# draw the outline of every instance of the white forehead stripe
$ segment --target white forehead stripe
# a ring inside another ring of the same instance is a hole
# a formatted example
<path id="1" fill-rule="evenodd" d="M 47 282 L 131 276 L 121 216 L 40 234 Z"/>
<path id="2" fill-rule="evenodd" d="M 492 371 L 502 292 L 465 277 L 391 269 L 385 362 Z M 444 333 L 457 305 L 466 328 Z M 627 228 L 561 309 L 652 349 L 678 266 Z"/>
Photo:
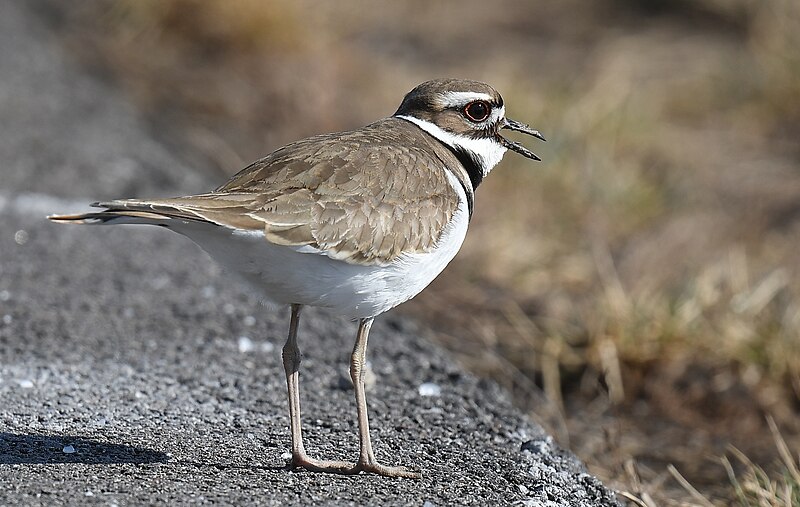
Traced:
<path id="1" fill-rule="evenodd" d="M 493 138 L 475 139 L 458 135 L 445 131 L 438 126 L 428 121 L 405 115 L 400 115 L 396 117 L 412 122 L 423 130 L 450 147 L 464 150 L 472 155 L 480 164 L 483 176 L 485 176 L 500 162 L 504 154 L 508 150 Z"/>
<path id="2" fill-rule="evenodd" d="M 480 100 L 491 102 L 495 99 L 490 95 L 485 93 L 473 92 L 464 92 L 448 91 L 440 94 L 442 101 L 442 105 L 445 107 L 458 107 L 463 106 L 473 101 Z"/>

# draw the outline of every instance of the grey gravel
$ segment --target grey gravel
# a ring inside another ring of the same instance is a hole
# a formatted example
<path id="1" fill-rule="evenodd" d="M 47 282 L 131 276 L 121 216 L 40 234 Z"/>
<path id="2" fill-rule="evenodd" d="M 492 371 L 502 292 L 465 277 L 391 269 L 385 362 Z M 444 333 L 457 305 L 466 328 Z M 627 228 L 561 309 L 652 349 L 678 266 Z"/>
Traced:
<path id="1" fill-rule="evenodd" d="M 368 353 L 375 380 L 369 395 L 375 449 L 380 460 L 423 470 L 423 480 L 390 479 L 369 475 L 347 477 L 286 470 L 289 436 L 280 348 L 288 328 L 288 309 L 268 309 L 223 274 L 197 247 L 179 236 L 146 227 L 94 228 L 59 226 L 44 221 L 45 213 L 67 210 L 96 198 L 190 192 L 214 186 L 202 172 L 184 167 L 143 130 L 135 112 L 117 92 L 68 62 L 51 30 L 26 2 L 0 1 L 0 158 L 3 162 L 0 198 L 0 415 L 0 505 L 179 505 L 183 504 L 260 505 L 617 505 L 612 493 L 585 471 L 581 463 L 515 409 L 498 386 L 465 373 L 414 324 L 389 314 L 376 321 Z M 355 332 L 354 323 L 309 308 L 301 324 L 301 385 L 308 450 L 319 457 L 352 458 L 357 454 L 355 408 L 350 387 L 341 381 Z"/>

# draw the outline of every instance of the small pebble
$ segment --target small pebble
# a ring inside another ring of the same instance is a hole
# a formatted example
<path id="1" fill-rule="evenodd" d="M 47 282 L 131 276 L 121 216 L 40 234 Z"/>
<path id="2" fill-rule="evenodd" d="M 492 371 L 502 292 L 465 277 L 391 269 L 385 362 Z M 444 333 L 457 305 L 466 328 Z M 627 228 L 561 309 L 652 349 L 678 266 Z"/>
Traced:
<path id="1" fill-rule="evenodd" d="M 11 295 L 9 291 L 7 290 L 4 290 L 0 291 L 0 301 L 8 301 L 11 297 Z"/>
<path id="2" fill-rule="evenodd" d="M 29 236 L 29 235 L 27 231 L 23 230 L 19 230 L 15 232 L 14 238 L 15 242 L 19 245 L 23 245 L 28 242 Z"/>
<path id="3" fill-rule="evenodd" d="M 19 386 L 24 389 L 30 389 L 34 387 L 34 383 L 32 380 L 28 379 L 21 379 L 17 381 Z"/>
<path id="4" fill-rule="evenodd" d="M 12 315 L 8 314 L 5 314 L 2 319 L 3 323 L 7 325 L 12 323 L 13 319 Z"/>
<path id="5" fill-rule="evenodd" d="M 223 312 L 227 315 L 231 315 L 235 313 L 236 309 L 234 305 L 230 303 L 227 303 L 223 305 Z"/>
<path id="6" fill-rule="evenodd" d="M 253 351 L 255 347 L 252 341 L 249 337 L 245 336 L 240 336 L 238 339 L 238 348 L 241 353 L 247 353 Z"/>
<path id="7" fill-rule="evenodd" d="M 249 315 L 245 317 L 244 318 L 243 322 L 245 326 L 250 327 L 254 326 L 256 324 L 256 320 L 254 316 L 250 315 Z"/>
<path id="8" fill-rule="evenodd" d="M 437 384 L 430 382 L 425 383 L 421 384 L 418 388 L 419 395 L 427 397 L 432 396 L 441 396 L 441 387 Z"/>
<path id="9" fill-rule="evenodd" d="M 67 445 L 63 447 L 62 452 L 66 454 L 72 454 L 76 452 L 75 448 L 71 445 Z"/>
<path id="10" fill-rule="evenodd" d="M 539 456 L 547 453 L 549 447 L 547 441 L 536 440 L 529 440 L 522 443 L 520 447 L 520 451 L 526 451 L 530 453 L 535 456 Z"/>

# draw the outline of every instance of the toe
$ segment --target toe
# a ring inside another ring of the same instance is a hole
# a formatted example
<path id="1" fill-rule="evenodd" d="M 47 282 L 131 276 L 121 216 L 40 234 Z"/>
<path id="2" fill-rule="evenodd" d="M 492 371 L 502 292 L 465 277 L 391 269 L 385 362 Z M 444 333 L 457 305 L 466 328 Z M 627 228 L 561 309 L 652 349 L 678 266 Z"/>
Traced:
<path id="1" fill-rule="evenodd" d="M 353 463 L 343 461 L 323 460 L 314 459 L 306 455 L 293 455 L 291 462 L 291 468 L 300 468 L 315 472 L 323 472 L 345 474 L 353 474 L 359 471 Z"/>
<path id="2" fill-rule="evenodd" d="M 401 466 L 388 466 L 382 465 L 376 462 L 372 462 L 370 463 L 361 463 L 357 466 L 363 471 L 377 474 L 382 476 L 421 479 L 423 475 L 420 473 Z"/>

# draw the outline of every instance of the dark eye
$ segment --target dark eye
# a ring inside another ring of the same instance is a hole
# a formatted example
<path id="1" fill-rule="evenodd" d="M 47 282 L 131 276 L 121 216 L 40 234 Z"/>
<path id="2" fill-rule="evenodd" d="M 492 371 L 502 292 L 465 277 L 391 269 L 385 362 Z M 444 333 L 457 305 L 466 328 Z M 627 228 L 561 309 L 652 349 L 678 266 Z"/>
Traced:
<path id="1" fill-rule="evenodd" d="M 465 105 L 464 112 L 465 116 L 470 120 L 474 122 L 481 122 L 487 119 L 490 113 L 491 107 L 486 101 L 475 101 Z"/>

